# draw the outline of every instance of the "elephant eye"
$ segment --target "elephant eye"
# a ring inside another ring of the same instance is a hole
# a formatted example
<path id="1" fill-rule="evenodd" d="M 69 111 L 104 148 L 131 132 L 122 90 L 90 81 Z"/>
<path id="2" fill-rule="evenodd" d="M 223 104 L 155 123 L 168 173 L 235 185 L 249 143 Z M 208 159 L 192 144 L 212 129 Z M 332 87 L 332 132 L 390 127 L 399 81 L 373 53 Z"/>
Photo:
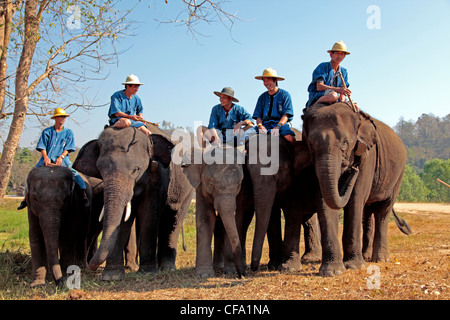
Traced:
<path id="1" fill-rule="evenodd" d="M 132 174 L 135 174 L 141 169 L 137 166 L 135 166 L 132 172 Z"/>
<path id="2" fill-rule="evenodd" d="M 347 139 L 346 141 L 345 139 L 341 146 L 341 150 L 343 151 L 347 151 L 349 146 L 348 143 Z"/>

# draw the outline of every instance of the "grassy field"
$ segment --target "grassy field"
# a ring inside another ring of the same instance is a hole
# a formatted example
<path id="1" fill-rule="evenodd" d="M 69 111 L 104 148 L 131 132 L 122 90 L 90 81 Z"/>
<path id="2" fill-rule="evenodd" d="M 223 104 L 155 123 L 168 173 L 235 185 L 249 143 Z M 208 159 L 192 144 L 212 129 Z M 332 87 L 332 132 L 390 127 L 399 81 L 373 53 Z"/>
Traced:
<path id="1" fill-rule="evenodd" d="M 81 289 L 70 290 L 66 288 L 57 290 L 51 280 L 45 287 L 31 289 L 31 264 L 28 240 L 28 226 L 26 210 L 15 211 L 20 199 L 5 199 L 0 206 L 0 299 L 11 300 L 164 300 L 357 300 L 448 300 L 450 296 L 450 213 L 448 205 L 436 206 L 416 204 L 397 208 L 397 212 L 408 221 L 413 231 L 412 235 L 406 236 L 397 229 L 394 222 L 390 222 L 389 231 L 390 261 L 376 264 L 368 263 L 366 268 L 359 270 L 349 270 L 337 277 L 325 278 L 318 276 L 319 264 L 308 264 L 303 266 L 303 270 L 296 272 L 279 272 L 267 270 L 268 252 L 266 242 L 263 256 L 261 269 L 255 273 L 248 269 L 246 278 L 238 279 L 230 275 L 219 275 L 215 278 L 201 279 L 195 276 L 195 220 L 192 207 L 184 226 L 187 250 L 183 251 L 180 240 L 177 261 L 177 272 L 163 272 L 153 276 L 143 276 L 129 271 L 123 281 L 102 282 L 99 278 L 101 267 L 97 272 L 81 271 Z M 376 277 L 379 281 L 379 288 L 372 288 L 370 280 Z M 248 241 L 248 255 L 252 241 Z"/>

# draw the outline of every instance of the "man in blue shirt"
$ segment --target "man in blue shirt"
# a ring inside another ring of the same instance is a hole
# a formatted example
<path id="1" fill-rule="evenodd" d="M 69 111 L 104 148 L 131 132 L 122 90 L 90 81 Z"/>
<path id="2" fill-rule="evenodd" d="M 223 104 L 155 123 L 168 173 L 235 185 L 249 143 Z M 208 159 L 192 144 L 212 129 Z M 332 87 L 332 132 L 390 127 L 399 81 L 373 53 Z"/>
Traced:
<path id="1" fill-rule="evenodd" d="M 346 56 L 350 54 L 347 50 L 345 43 L 340 40 L 333 45 L 332 49 L 327 51 L 330 55 L 331 61 L 321 63 L 314 71 L 312 77 L 312 81 L 308 87 L 309 99 L 306 104 L 306 108 L 315 103 L 320 103 L 331 104 L 338 101 L 345 102 L 347 96 L 351 95 L 351 91 L 343 86 L 339 73 L 341 73 L 347 87 L 349 86 L 348 80 L 348 74 L 346 69 L 340 66 L 340 64 Z"/>
<path id="2" fill-rule="evenodd" d="M 200 146 L 205 147 L 204 136 L 214 145 L 221 145 L 221 143 L 227 143 L 232 144 L 240 142 L 248 136 L 248 130 L 254 126 L 251 116 L 243 107 L 232 102 L 239 102 L 239 100 L 234 97 L 234 91 L 231 87 L 226 87 L 220 92 L 214 91 L 215 95 L 219 96 L 220 100 L 220 104 L 214 106 L 211 113 L 208 127 L 203 126 L 197 127 L 197 136 Z"/>
<path id="3" fill-rule="evenodd" d="M 289 123 L 293 118 L 293 108 L 290 94 L 285 90 L 278 87 L 278 81 L 286 80 L 282 77 L 279 77 L 275 69 L 269 68 L 264 70 L 262 76 L 256 76 L 255 78 L 259 80 L 263 80 L 263 84 L 268 90 L 259 96 L 252 118 L 256 119 L 258 132 L 261 133 L 269 133 L 275 136 L 281 136 L 292 143 L 295 142 L 295 133 L 290 128 Z"/>
<path id="4" fill-rule="evenodd" d="M 148 137 L 151 133 L 143 122 L 143 108 L 141 100 L 137 95 L 140 85 L 143 85 L 135 75 L 132 74 L 127 77 L 125 82 L 121 84 L 125 85 L 125 89 L 115 92 L 111 97 L 111 102 L 108 114 L 110 121 L 110 125 L 117 128 L 123 128 L 131 126 L 137 128 L 146 134 Z"/>
<path id="5" fill-rule="evenodd" d="M 40 151 L 42 155 L 41 159 L 38 162 L 34 167 L 49 166 L 53 164 L 57 166 L 63 166 L 69 168 L 72 172 L 75 182 L 83 191 L 84 203 L 87 207 L 89 203 L 86 193 L 86 185 L 79 173 L 72 168 L 72 164 L 68 156 L 69 153 L 75 151 L 75 145 L 74 136 L 72 130 L 64 127 L 65 119 L 69 116 L 64 109 L 58 108 L 54 112 L 52 118 L 55 122 L 54 126 L 44 129 L 37 144 L 36 150 Z M 27 206 L 25 198 L 17 209 L 20 210 Z"/>

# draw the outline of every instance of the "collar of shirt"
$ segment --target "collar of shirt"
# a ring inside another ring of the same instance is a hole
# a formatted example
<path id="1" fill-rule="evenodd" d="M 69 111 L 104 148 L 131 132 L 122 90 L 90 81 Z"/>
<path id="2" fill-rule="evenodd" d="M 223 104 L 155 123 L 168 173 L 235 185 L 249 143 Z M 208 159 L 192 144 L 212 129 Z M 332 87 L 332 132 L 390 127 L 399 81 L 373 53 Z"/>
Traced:
<path id="1" fill-rule="evenodd" d="M 227 117 L 228 117 L 229 112 L 233 109 L 234 105 L 232 102 L 231 108 L 228 110 L 224 109 L 226 108 L 222 106 L 223 110 L 224 110 Z"/>

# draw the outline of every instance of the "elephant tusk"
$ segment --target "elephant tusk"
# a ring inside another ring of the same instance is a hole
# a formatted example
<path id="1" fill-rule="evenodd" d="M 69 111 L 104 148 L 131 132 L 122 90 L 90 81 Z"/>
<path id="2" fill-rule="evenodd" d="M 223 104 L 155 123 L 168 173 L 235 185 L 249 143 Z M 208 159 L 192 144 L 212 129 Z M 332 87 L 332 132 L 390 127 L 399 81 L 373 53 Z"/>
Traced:
<path id="1" fill-rule="evenodd" d="M 103 218 L 104 214 L 104 206 L 103 206 L 100 214 L 99 217 L 98 221 L 101 222 Z"/>
<path id="2" fill-rule="evenodd" d="M 124 222 L 127 222 L 130 217 L 131 213 L 131 202 L 128 202 L 125 209 L 126 210 L 125 215 Z"/>

